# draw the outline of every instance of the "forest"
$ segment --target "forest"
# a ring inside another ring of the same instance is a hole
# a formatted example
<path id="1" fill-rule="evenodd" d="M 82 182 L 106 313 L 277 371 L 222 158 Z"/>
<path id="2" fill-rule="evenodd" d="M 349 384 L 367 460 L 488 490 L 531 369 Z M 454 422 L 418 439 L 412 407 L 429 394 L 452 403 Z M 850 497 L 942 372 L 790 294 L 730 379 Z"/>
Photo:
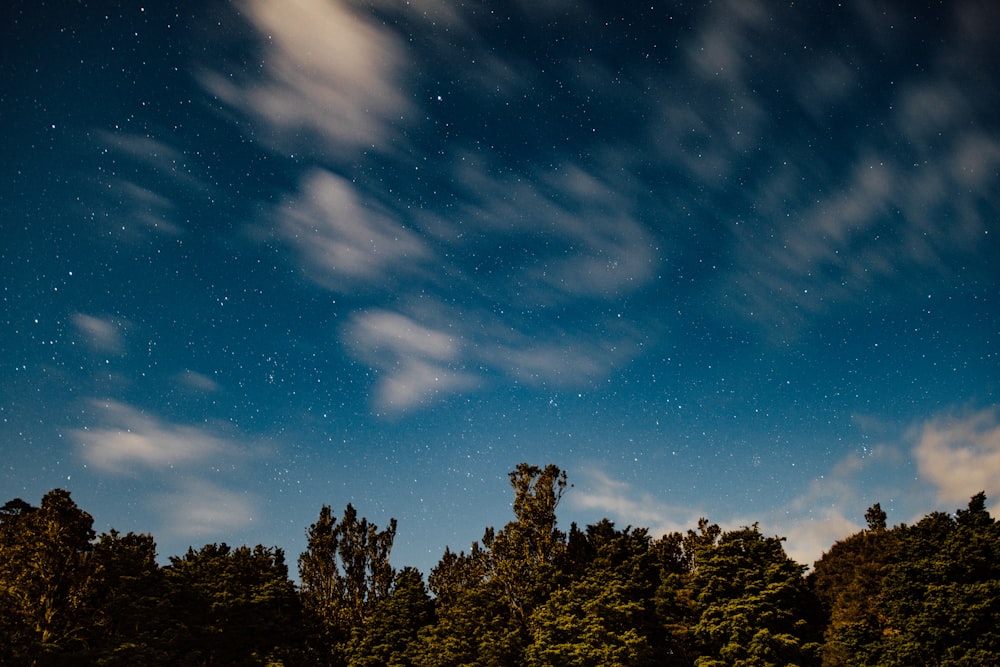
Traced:
<path id="1" fill-rule="evenodd" d="M 911 525 L 886 526 L 886 513 L 875 503 L 866 514 L 867 528 L 833 544 L 810 570 L 787 557 L 780 537 L 763 535 L 757 524 L 727 531 L 703 518 L 687 532 L 653 537 L 646 528 L 620 527 L 606 519 L 585 527 L 558 528 L 556 509 L 567 486 L 567 474 L 554 465 L 541 467 L 524 463 L 511 472 L 513 518 L 502 528 L 487 527 L 481 539 L 458 553 L 448 548 L 429 573 L 390 564 L 397 523 L 376 527 L 348 504 L 339 517 L 326 505 L 307 531 L 307 549 L 297 558 L 298 581 L 292 581 L 284 552 L 278 547 L 208 544 L 159 564 L 152 534 L 94 533 L 93 520 L 62 488 L 48 492 L 37 507 L 17 498 L 0 507 L 0 665 L 312 665 L 344 667 L 574 666 L 899 666 L 978 666 L 997 664 L 1000 653 L 1000 528 L 988 512 L 983 491 L 954 513 L 933 512 Z"/>

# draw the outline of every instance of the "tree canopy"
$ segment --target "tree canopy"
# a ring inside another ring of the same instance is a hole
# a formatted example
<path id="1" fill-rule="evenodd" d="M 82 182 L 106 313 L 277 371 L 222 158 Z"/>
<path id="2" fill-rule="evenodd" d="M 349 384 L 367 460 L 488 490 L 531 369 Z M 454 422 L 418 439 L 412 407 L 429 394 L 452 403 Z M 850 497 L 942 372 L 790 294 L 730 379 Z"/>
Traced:
<path id="1" fill-rule="evenodd" d="M 986 509 L 986 494 L 979 492 L 953 514 L 932 512 L 913 525 L 888 526 L 886 514 L 876 502 L 863 516 L 868 527 L 832 545 L 809 573 L 785 554 L 782 537 L 764 535 L 756 524 L 727 531 L 703 518 L 689 531 L 653 537 L 646 528 L 618 527 L 607 518 L 585 527 L 559 528 L 556 509 L 568 486 L 566 473 L 553 465 L 539 467 L 524 463 L 510 473 L 513 518 L 501 528 L 485 527 L 482 539 L 457 552 L 447 546 L 427 578 L 413 567 L 394 568 L 390 560 L 397 522 L 380 529 L 348 503 L 339 520 L 327 504 L 306 532 L 308 546 L 298 559 L 299 583 L 291 581 L 281 548 L 210 543 L 159 564 L 153 535 L 111 532 L 95 535 L 92 518 L 61 488 L 45 494 L 37 508 L 17 497 L 0 507 L 0 665 L 300 665 L 426 667 L 492 666 L 569 667 L 672 665 L 690 667 L 990 665 L 1000 653 L 1000 528 Z"/>

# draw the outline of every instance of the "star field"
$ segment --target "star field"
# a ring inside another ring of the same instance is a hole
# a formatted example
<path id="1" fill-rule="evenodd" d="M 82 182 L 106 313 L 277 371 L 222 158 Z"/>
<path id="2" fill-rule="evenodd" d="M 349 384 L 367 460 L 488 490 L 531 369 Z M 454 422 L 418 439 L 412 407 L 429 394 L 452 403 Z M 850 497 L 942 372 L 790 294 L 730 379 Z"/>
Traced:
<path id="1" fill-rule="evenodd" d="M 59 2 L 5 7 L 0 74 L 2 243 L 0 247 L 0 496 L 36 502 L 51 487 L 66 488 L 103 528 L 153 532 L 163 557 L 209 542 L 279 545 L 295 556 L 322 504 L 354 506 L 378 525 L 400 520 L 393 562 L 429 570 L 447 545 L 459 550 L 510 515 L 507 473 L 520 461 L 561 466 L 573 484 L 559 509 L 562 523 L 612 520 L 662 531 L 692 528 L 701 515 L 728 526 L 758 522 L 804 564 L 864 524 L 864 508 L 879 501 L 893 524 L 959 506 L 984 489 L 994 512 L 1000 476 L 1000 139 L 996 31 L 1000 17 L 991 3 L 970 1 L 925 7 L 893 2 L 848 2 L 819 8 L 768 2 L 646 3 L 509 2 L 479 6 L 447 1 L 252 0 L 151 6 Z"/>

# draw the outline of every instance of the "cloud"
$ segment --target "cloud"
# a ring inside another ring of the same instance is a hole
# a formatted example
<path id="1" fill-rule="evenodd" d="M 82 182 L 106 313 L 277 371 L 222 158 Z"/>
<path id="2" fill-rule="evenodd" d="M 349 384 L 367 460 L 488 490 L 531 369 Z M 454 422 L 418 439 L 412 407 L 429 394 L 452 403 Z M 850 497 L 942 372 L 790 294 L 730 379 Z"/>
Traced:
<path id="1" fill-rule="evenodd" d="M 111 476 L 107 483 L 128 483 L 129 478 L 141 480 L 140 492 L 145 494 L 144 502 L 161 522 L 162 532 L 175 537 L 194 539 L 205 536 L 217 536 L 249 524 L 257 513 L 260 502 L 256 494 L 245 491 L 233 491 L 229 485 L 241 484 L 233 476 L 242 474 L 246 461 L 259 457 L 259 449 L 246 442 L 241 442 L 205 427 L 175 423 L 128 404 L 112 400 L 92 400 L 89 405 L 94 412 L 97 425 L 74 429 L 69 432 L 77 446 L 77 453 L 87 465 L 99 473 Z M 134 488 L 130 487 L 122 493 L 134 493 Z"/>
<path id="2" fill-rule="evenodd" d="M 916 442 L 913 450 L 919 473 L 936 487 L 938 501 L 961 507 L 977 492 L 984 490 L 995 506 L 1000 492 L 1000 407 L 994 406 L 965 414 L 937 416 L 923 423 L 913 432 Z"/>
<path id="3" fill-rule="evenodd" d="M 856 533 L 865 527 L 856 521 L 846 517 L 840 509 L 832 507 L 823 508 L 812 516 L 784 522 L 768 522 L 769 525 L 780 526 L 777 533 L 785 538 L 784 548 L 787 555 L 798 563 L 811 567 L 837 541 Z"/>
<path id="4" fill-rule="evenodd" d="M 735 0 L 729 0 L 718 5 L 708 12 L 705 22 L 695 38 L 687 47 L 686 54 L 694 71 L 706 80 L 718 80 L 741 85 L 747 63 L 752 56 L 752 33 L 768 21 L 768 11 L 760 3 Z"/>
<path id="5" fill-rule="evenodd" d="M 102 471 L 117 474 L 127 474 L 150 470 L 162 471 L 188 467 L 235 452 L 232 444 L 199 428 L 165 422 L 124 403 L 111 400 L 101 401 L 91 401 L 91 406 L 100 413 L 104 426 L 72 430 L 72 435 L 78 441 L 81 455 L 86 462 Z"/>
<path id="6" fill-rule="evenodd" d="M 215 539 L 221 534 L 248 526 L 259 513 L 260 501 L 256 496 L 246 491 L 233 491 L 209 480 L 193 478 L 181 480 L 174 489 L 168 492 L 155 494 L 150 498 L 150 505 L 155 508 L 162 508 L 164 522 L 163 531 L 166 535 L 187 538 L 204 538 Z"/>
<path id="7" fill-rule="evenodd" d="M 359 195 L 348 181 L 325 170 L 315 169 L 303 178 L 298 193 L 288 198 L 277 210 L 274 215 L 280 236 L 297 250 L 310 279 L 334 291 L 349 291 L 360 283 L 371 284 L 412 274 L 429 253 L 422 240 L 413 232 L 400 225 L 389 212 L 370 201 L 363 203 Z"/>
<path id="8" fill-rule="evenodd" d="M 613 298 L 640 289 L 651 281 L 660 262 L 654 237 L 633 214 L 634 200 L 629 197 L 632 180 L 628 174 L 615 176 L 568 161 L 559 168 L 501 177 L 492 175 L 491 165 L 475 159 L 459 159 L 454 166 L 455 181 L 462 187 L 462 202 L 451 219 L 469 221 L 450 236 L 456 250 L 481 256 L 493 254 L 509 266 L 507 285 L 519 288 L 508 292 L 518 300 L 541 303 L 586 297 Z M 446 221 L 438 221 L 437 234 L 450 227 Z M 519 255 L 510 252 L 510 247 L 531 249 Z"/>
<path id="9" fill-rule="evenodd" d="M 393 288 L 396 303 L 360 305 L 340 334 L 351 355 L 378 370 L 372 404 L 383 412 L 403 412 L 482 385 L 476 375 L 540 384 L 568 385 L 592 380 L 637 352 L 642 334 L 619 299 L 650 284 L 660 261 L 653 236 L 632 216 L 625 188 L 611 177 L 571 164 L 526 178 L 492 177 L 486 164 L 458 160 L 454 169 L 463 197 L 453 216 L 416 215 L 404 226 L 396 221 L 392 212 L 376 205 L 365 207 L 349 182 L 322 170 L 306 178 L 298 196 L 278 207 L 279 234 L 296 248 L 310 278 L 332 291 L 359 294 L 359 288 L 375 282 L 383 293 Z M 537 319 L 550 308 L 567 315 L 553 324 L 551 318 Z M 614 312 L 594 305 L 614 301 Z"/>
<path id="10" fill-rule="evenodd" d="M 177 382 L 186 388 L 202 392 L 211 393 L 219 390 L 219 384 L 213 379 L 201 373 L 190 370 L 186 370 L 176 376 Z"/>
<path id="11" fill-rule="evenodd" d="M 677 531 L 682 533 L 696 526 L 699 513 L 693 509 L 667 505 L 651 494 L 636 491 L 628 483 L 617 480 L 599 468 L 587 468 L 580 470 L 585 480 L 575 483 L 572 492 L 567 497 L 574 507 L 606 516 L 617 523 L 649 528 L 652 535 L 657 536 Z"/>
<path id="12" fill-rule="evenodd" d="M 638 333 L 626 325 L 609 323 L 599 334 L 568 327 L 542 329 L 512 318 L 506 319 L 485 309 L 448 307 L 426 296 L 401 311 L 373 308 L 357 312 L 341 332 L 341 341 L 355 357 L 376 369 L 373 402 L 375 408 L 390 414 L 425 406 L 458 392 L 475 390 L 487 382 L 515 381 L 537 386 L 574 386 L 596 378 L 636 353 Z"/>
<path id="13" fill-rule="evenodd" d="M 1000 408 L 992 407 L 973 412 L 938 415 L 871 447 L 847 454 L 832 466 L 828 474 L 813 480 L 805 491 L 769 514 L 761 524 L 787 537 L 786 551 L 800 563 L 811 564 L 834 543 L 864 528 L 864 512 L 877 501 L 890 513 L 889 523 L 914 522 L 934 509 L 952 511 L 965 505 L 974 493 L 984 489 L 996 508 L 1000 487 L 995 480 L 1000 479 Z M 861 419 L 857 421 L 865 433 L 886 430 L 884 425 Z M 944 503 L 946 507 L 935 508 L 933 503 Z M 912 449 L 905 448 L 907 442 L 911 443 Z"/>
<path id="14" fill-rule="evenodd" d="M 71 317 L 72 322 L 79 332 L 85 336 L 87 344 L 94 349 L 99 351 L 116 354 L 121 354 L 124 350 L 124 338 L 122 334 L 120 322 L 109 318 L 101 318 L 81 313 L 74 313 Z"/>
<path id="15" fill-rule="evenodd" d="M 202 75 L 203 86 L 227 102 L 264 124 L 255 128 L 254 134 L 273 146 L 284 149 L 313 151 L 317 144 L 330 155 L 347 156 L 371 146 L 384 147 L 400 117 L 408 114 L 410 106 L 402 85 L 405 55 L 398 38 L 369 18 L 364 17 L 342 0 L 289 0 L 280 4 L 265 0 L 248 0 L 242 4 L 243 12 L 261 37 L 262 80 L 238 82 L 224 72 L 207 72 Z"/>
<path id="16" fill-rule="evenodd" d="M 475 376 L 462 370 L 463 353 L 460 341 L 445 328 L 425 324 L 410 316 L 382 309 L 373 309 L 356 314 L 344 333 L 344 339 L 347 346 L 363 359 L 379 370 L 381 376 L 377 382 L 375 402 L 380 409 L 392 412 L 400 412 L 452 393 L 475 386 L 478 382 Z"/>

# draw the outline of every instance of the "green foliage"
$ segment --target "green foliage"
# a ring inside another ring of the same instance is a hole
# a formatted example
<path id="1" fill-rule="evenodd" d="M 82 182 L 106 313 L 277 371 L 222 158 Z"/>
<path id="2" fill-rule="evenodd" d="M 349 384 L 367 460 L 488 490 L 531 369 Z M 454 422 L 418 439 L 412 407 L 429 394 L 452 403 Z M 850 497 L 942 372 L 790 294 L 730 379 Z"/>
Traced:
<path id="1" fill-rule="evenodd" d="M 282 549 L 244 546 L 232 549 L 224 543 L 206 545 L 196 552 L 192 547 L 183 557 L 171 557 L 169 566 L 164 569 L 171 618 L 166 627 L 174 638 L 170 645 L 174 664 L 206 665 L 211 664 L 266 664 L 293 648 L 302 640 L 295 630 L 301 626 L 299 601 L 289 576 Z"/>
<path id="2" fill-rule="evenodd" d="M 404 567 L 396 576 L 391 593 L 377 603 L 365 623 L 355 629 L 347 649 L 348 667 L 409 667 L 414 664 L 410 656 L 411 646 L 415 641 L 419 630 L 431 624 L 434 619 L 434 605 L 426 589 L 420 572 L 413 567 Z"/>
<path id="3" fill-rule="evenodd" d="M 888 530 L 864 531 L 838 543 L 818 562 L 810 582 L 829 613 L 823 650 L 824 665 L 870 665 L 876 667 L 902 667 L 908 665 L 991 665 L 1000 648 L 1000 529 L 985 509 L 985 493 L 974 495 L 966 509 L 957 511 L 954 517 L 938 511 L 927 515 L 911 528 L 904 525 Z"/>
<path id="4" fill-rule="evenodd" d="M 322 506 L 318 520 L 307 531 L 307 549 L 299 556 L 300 593 L 308 629 L 309 643 L 314 658 L 319 664 L 340 665 L 346 662 L 346 646 L 353 629 L 363 626 L 371 610 L 389 594 L 394 575 L 389 558 L 396 531 L 396 520 L 392 519 L 388 528 L 381 531 L 364 518 L 359 519 L 353 506 L 349 503 L 339 524 L 328 505 Z"/>
<path id="5" fill-rule="evenodd" d="M 166 589 L 163 574 L 156 561 L 156 545 L 152 535 L 129 533 L 123 536 L 113 529 L 110 533 L 102 534 L 94 547 L 93 559 L 100 585 L 95 598 L 96 622 L 92 638 L 92 654 L 98 665 L 169 665 L 169 653 L 160 631 L 170 622 L 165 610 Z"/>
<path id="6" fill-rule="evenodd" d="M 3 610 L 0 622 L 4 634 L 6 658 L 14 662 L 56 662 L 60 655 L 85 648 L 92 620 L 90 603 L 96 584 L 91 556 L 94 534 L 92 517 L 77 507 L 66 490 L 54 489 L 43 497 L 40 508 L 35 509 L 18 498 L 4 505 L 0 527 L 0 594 Z"/>
<path id="7" fill-rule="evenodd" d="M 552 464 L 542 469 L 522 462 L 509 476 L 515 495 L 513 506 L 515 519 L 494 535 L 489 530 L 483 540 L 484 545 L 489 551 L 489 578 L 500 587 L 502 599 L 507 603 L 516 622 L 523 626 L 534 607 L 548 596 L 558 575 L 556 563 L 562 556 L 565 546 L 565 535 L 557 528 L 556 509 L 567 484 L 567 474 Z"/>
<path id="8" fill-rule="evenodd" d="M 655 655 L 660 633 L 653 612 L 653 594 L 659 582 L 659 573 L 645 529 L 617 531 L 609 520 L 604 520 L 587 528 L 585 539 L 577 548 L 577 566 L 583 568 L 582 574 L 569 584 L 556 590 L 532 615 L 529 624 L 532 642 L 526 649 L 526 665 L 552 665 L 578 666 L 662 664 Z M 579 542 L 579 534 L 574 525 L 572 533 Z"/>
<path id="9" fill-rule="evenodd" d="M 882 640 L 876 652 L 882 665 L 895 667 L 909 664 L 972 665 L 984 655 L 1000 656 L 1000 528 L 985 509 L 985 494 L 974 495 L 966 510 L 959 510 L 954 518 L 938 513 L 929 515 L 905 532 L 900 541 L 898 558 L 888 570 L 880 599 L 880 612 L 886 617 Z"/>
<path id="10" fill-rule="evenodd" d="M 691 630 L 700 645 L 701 656 L 695 661 L 695 665 L 726 665 L 753 666 L 814 664 L 813 654 L 818 646 L 814 643 L 808 617 L 811 599 L 802 575 L 805 568 L 786 557 L 780 538 L 763 536 L 756 525 L 721 534 L 716 543 L 701 542 L 697 547 L 692 583 L 700 616 Z"/>
<path id="11" fill-rule="evenodd" d="M 954 515 L 932 512 L 913 526 L 886 527 L 886 516 L 877 503 L 866 512 L 867 529 L 831 545 L 809 576 L 784 553 L 781 538 L 763 536 L 756 525 L 726 532 L 703 518 L 694 529 L 652 539 L 646 529 L 618 528 L 608 519 L 564 533 L 557 527 L 556 509 L 567 486 L 566 475 L 555 466 L 520 465 L 510 474 L 515 518 L 498 531 L 488 527 L 466 553 L 446 550 L 425 583 L 417 569 L 394 570 L 388 562 L 397 524 L 380 531 L 348 505 L 340 522 L 323 506 L 299 561 L 301 587 L 291 583 L 281 549 L 210 544 L 158 566 L 153 536 L 112 531 L 95 539 L 91 518 L 61 489 L 47 493 L 38 509 L 17 498 L 0 507 L 0 665 L 334 665 L 346 667 L 533 667 L 646 666 L 720 667 L 825 666 L 901 667 L 914 665 L 963 666 L 993 664 L 1000 649 L 1000 527 L 988 513 L 982 491 Z"/>

